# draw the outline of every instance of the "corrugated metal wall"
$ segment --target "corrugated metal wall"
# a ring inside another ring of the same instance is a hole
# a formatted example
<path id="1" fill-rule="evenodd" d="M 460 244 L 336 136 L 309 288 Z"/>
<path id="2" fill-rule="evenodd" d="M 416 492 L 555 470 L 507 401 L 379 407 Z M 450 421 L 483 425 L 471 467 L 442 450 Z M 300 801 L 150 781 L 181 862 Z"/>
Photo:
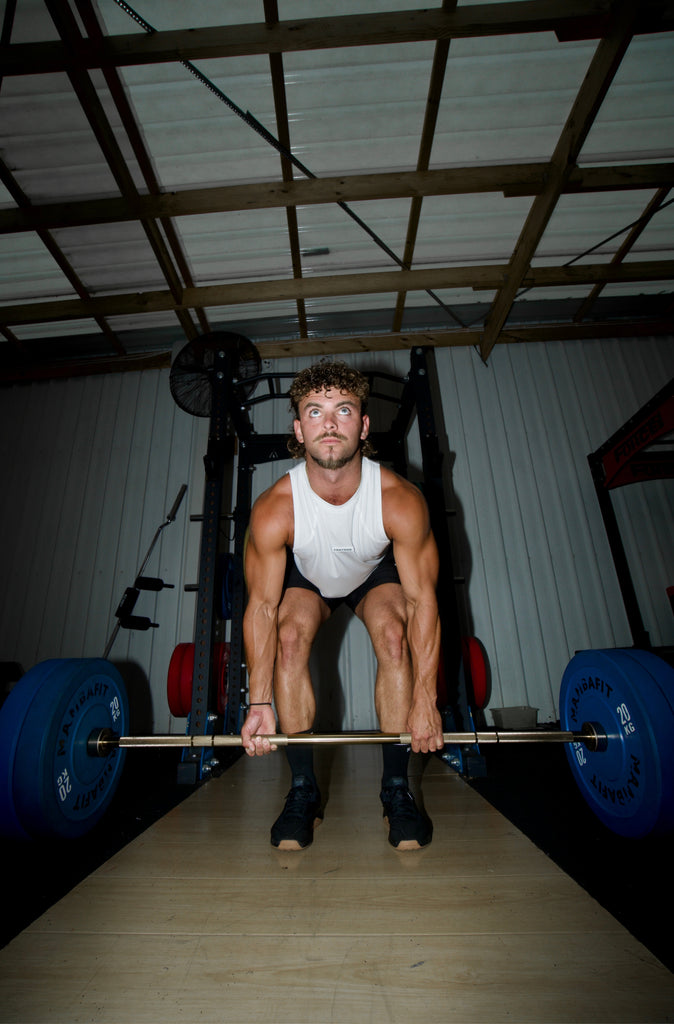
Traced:
<path id="1" fill-rule="evenodd" d="M 586 458 L 674 374 L 674 347 L 669 338 L 623 341 L 497 346 L 486 367 L 472 349 L 448 349 L 435 352 L 444 423 L 448 501 L 458 512 L 449 522 L 456 558 L 455 571 L 467 578 L 459 596 L 466 627 L 484 643 L 492 670 L 492 706 L 529 704 L 539 708 L 539 722 L 557 719 L 557 694 L 564 667 L 575 650 L 632 643 Z M 114 626 L 114 611 L 183 482 L 190 488 L 175 523 L 165 529 L 145 573 L 176 585 L 155 595 L 142 593 L 135 610 L 161 625 L 146 632 L 120 632 L 110 656 L 125 676 L 136 712 L 135 728 L 180 731 L 185 725 L 170 718 L 165 695 L 168 664 L 175 643 L 192 639 L 195 598 L 182 587 L 197 580 L 200 526 L 189 517 L 201 512 L 208 421 L 183 414 L 170 397 L 167 370 L 20 386 L 4 392 L 0 404 L 0 467 L 4 484 L 0 528 L 4 585 L 0 599 L 0 661 L 19 661 L 25 669 L 48 657 L 100 656 Z M 614 497 L 646 625 L 654 644 L 674 643 L 674 620 L 664 588 L 674 583 L 674 484 L 653 482 L 624 489 Z M 341 612 L 329 625 L 316 656 L 315 670 L 324 710 L 320 725 L 363 729 L 377 727 L 371 707 L 375 664 L 363 626 Z M 283 433 L 291 426 L 286 402 L 276 401 L 254 409 L 257 431 Z M 405 375 L 410 364 L 407 352 L 347 357 L 354 365 Z M 254 495 L 269 485 L 290 463 L 259 466 L 254 475 Z M 421 463 L 415 427 L 408 442 L 412 470 Z M 295 371 L 303 362 L 287 360 L 268 365 L 274 372 Z"/>
<path id="2" fill-rule="evenodd" d="M 467 352 L 439 353 L 447 432 L 456 457 L 452 480 L 461 511 L 468 609 L 474 632 L 485 644 L 493 671 L 492 706 L 530 704 L 539 708 L 541 722 L 557 717 L 557 695 L 562 673 L 574 650 L 632 643 L 586 458 L 671 377 L 674 363 L 671 341 L 631 342 L 499 347 L 487 369 Z M 617 496 L 623 533 L 647 627 L 655 644 L 671 643 L 674 638 L 674 621 L 664 588 L 674 580 L 674 484 L 653 481 Z"/>
<path id="3" fill-rule="evenodd" d="M 175 585 L 175 589 L 141 593 L 134 612 L 161 624 L 159 629 L 119 632 L 109 658 L 121 668 L 128 686 L 138 728 L 154 725 L 164 731 L 169 725 L 165 683 L 170 656 L 177 640 L 192 640 L 195 598 L 182 592 L 183 582 L 195 582 L 200 526 L 190 523 L 189 514 L 201 512 L 203 485 L 202 457 L 206 446 L 208 421 L 191 417 L 177 408 L 170 394 L 167 370 L 30 385 L 3 392 L 1 403 L 1 455 L 3 487 L 0 528 L 5 585 L 0 596 L 0 661 L 18 661 L 25 669 L 50 657 L 101 657 L 116 621 L 113 615 L 126 587 L 131 586 L 159 525 L 163 523 L 183 482 L 189 489 L 174 524 L 164 529 L 144 573 Z"/>

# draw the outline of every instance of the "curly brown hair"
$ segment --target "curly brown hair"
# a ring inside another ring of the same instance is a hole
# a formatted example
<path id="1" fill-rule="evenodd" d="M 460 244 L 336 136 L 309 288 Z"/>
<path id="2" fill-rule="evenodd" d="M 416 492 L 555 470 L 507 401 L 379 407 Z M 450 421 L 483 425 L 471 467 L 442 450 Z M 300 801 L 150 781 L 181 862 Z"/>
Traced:
<path id="1" fill-rule="evenodd" d="M 362 416 L 366 413 L 369 396 L 369 382 L 362 373 L 342 361 L 321 361 L 298 372 L 293 379 L 289 391 L 291 405 L 295 418 L 299 418 L 299 405 L 302 399 L 313 392 L 333 389 L 353 395 L 360 400 Z M 305 446 L 293 436 L 287 442 L 288 450 L 294 458 L 302 458 L 305 454 Z M 368 438 L 361 442 L 362 455 L 371 456 L 376 451 Z"/>

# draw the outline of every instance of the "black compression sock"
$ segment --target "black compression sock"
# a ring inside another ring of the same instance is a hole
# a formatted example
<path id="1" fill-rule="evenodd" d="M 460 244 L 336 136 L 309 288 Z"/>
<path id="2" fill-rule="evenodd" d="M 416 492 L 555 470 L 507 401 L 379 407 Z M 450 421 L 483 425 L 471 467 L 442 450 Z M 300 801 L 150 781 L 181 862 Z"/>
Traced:
<path id="1" fill-rule="evenodd" d="M 401 779 L 407 785 L 407 772 L 410 753 L 407 745 L 403 744 L 394 743 L 392 744 L 384 744 L 382 748 L 383 760 L 383 766 L 382 787 L 390 785 L 394 779 L 399 785 Z"/>
<path id="2" fill-rule="evenodd" d="M 285 750 L 288 763 L 291 769 L 293 783 L 300 778 L 304 778 L 313 784 L 316 789 L 318 789 L 314 773 L 313 756 L 313 750 L 310 744 L 297 744 L 295 745 L 288 745 Z M 311 731 L 307 729 L 307 734 Z"/>

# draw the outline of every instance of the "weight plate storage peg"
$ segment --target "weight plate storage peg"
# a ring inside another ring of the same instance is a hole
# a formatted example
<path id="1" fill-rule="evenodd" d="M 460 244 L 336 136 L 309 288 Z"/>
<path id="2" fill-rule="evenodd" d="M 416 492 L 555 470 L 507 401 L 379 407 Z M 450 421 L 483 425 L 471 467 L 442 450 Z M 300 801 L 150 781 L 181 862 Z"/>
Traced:
<path id="1" fill-rule="evenodd" d="M 651 834 L 666 834 L 674 829 L 674 670 L 666 662 L 649 652 L 616 649 L 579 652 L 571 661 L 563 676 L 560 694 L 560 717 L 562 730 L 575 731 L 584 722 L 599 723 L 607 738 L 603 749 L 593 752 L 580 743 L 567 744 L 566 753 L 574 777 L 584 798 L 595 815 L 611 830 L 626 837 L 638 838 Z"/>
<path id="2" fill-rule="evenodd" d="M 89 737 L 103 725 L 112 730 L 127 730 L 129 718 L 128 702 L 123 682 L 116 668 L 104 659 L 56 659 L 38 664 L 16 684 L 0 711 L 0 829 L 5 835 L 17 838 L 76 838 L 88 832 L 105 813 L 117 788 L 123 767 L 125 750 L 110 750 L 102 760 L 91 756 L 88 749 Z"/>

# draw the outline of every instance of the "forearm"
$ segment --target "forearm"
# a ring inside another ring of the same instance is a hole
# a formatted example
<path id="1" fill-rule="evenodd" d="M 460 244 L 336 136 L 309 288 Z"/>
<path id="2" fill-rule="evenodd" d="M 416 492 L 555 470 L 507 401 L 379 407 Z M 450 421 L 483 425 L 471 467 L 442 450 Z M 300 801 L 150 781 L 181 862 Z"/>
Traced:
<path id="1" fill-rule="evenodd" d="M 440 628 L 437 612 L 432 603 L 426 604 L 421 603 L 416 605 L 408 614 L 408 644 L 410 651 L 413 673 L 411 702 L 406 726 L 412 737 L 412 750 L 416 752 L 430 752 L 441 749 L 444 743 L 441 716 L 437 707 L 437 676 L 440 648 Z"/>
<path id="2" fill-rule="evenodd" d="M 427 703 L 435 707 L 437 692 L 437 680 L 440 655 L 441 633 L 436 601 L 427 599 L 408 605 L 408 617 L 407 638 L 412 664 L 413 682 L 412 703 Z"/>
<path id="3" fill-rule="evenodd" d="M 249 680 L 249 709 L 241 730 L 242 742 L 248 756 L 264 755 L 277 748 L 266 738 L 276 732 L 276 722 L 272 706 L 273 692 L 273 679 L 277 638 L 277 611 L 272 606 L 249 601 L 243 621 L 244 642 Z"/>
<path id="4" fill-rule="evenodd" d="M 264 604 L 257 605 L 249 603 L 244 617 L 243 626 L 244 645 L 249 682 L 249 703 L 271 703 L 273 696 L 273 683 L 278 634 L 277 621 L 277 609 Z"/>

